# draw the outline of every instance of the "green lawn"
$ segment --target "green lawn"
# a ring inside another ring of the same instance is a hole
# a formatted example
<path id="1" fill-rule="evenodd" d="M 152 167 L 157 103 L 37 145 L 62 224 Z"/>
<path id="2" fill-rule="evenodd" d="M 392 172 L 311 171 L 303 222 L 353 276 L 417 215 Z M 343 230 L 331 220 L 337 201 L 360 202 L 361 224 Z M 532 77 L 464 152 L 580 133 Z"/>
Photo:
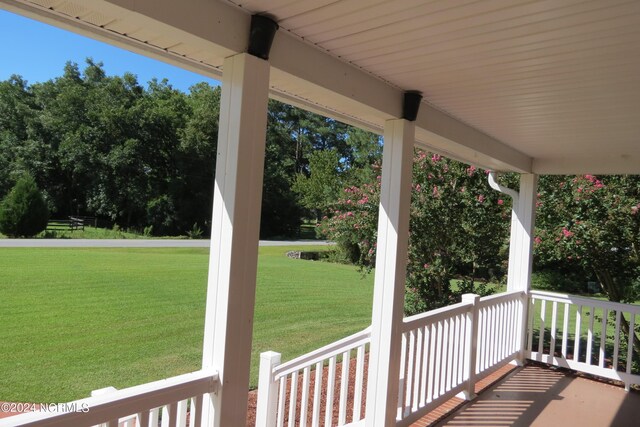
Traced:
<path id="1" fill-rule="evenodd" d="M 111 385 L 120 388 L 196 370 L 200 367 L 208 256 L 208 251 L 203 249 L 101 249 L 1 248 L 0 253 L 0 338 L 0 401 L 65 401 L 88 396 L 91 390 Z M 353 266 L 287 259 L 284 254 L 290 247 L 262 247 L 260 253 L 254 334 L 251 385 L 256 386 L 259 353 L 266 350 L 280 351 L 287 360 L 366 327 L 370 322 L 373 279 L 371 275 L 364 278 Z"/>

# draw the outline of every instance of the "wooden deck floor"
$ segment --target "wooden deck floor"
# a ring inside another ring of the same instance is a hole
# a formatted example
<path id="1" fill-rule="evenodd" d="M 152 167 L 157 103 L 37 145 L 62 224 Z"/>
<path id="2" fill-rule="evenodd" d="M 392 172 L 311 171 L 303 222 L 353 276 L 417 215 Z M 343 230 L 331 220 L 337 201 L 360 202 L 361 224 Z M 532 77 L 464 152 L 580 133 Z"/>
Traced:
<path id="1" fill-rule="evenodd" d="M 425 427 L 434 425 L 439 421 L 443 419 L 464 405 L 466 401 L 458 397 L 454 397 L 427 414 L 419 420 L 413 423 L 410 427 Z M 485 378 L 477 382 L 475 386 L 475 393 L 479 394 L 488 389 L 497 382 L 516 369 L 518 367 L 509 364 L 499 369 Z"/>
<path id="2" fill-rule="evenodd" d="M 438 427 L 451 426 L 479 427 L 494 426 L 537 426 L 552 427 L 556 426 L 569 427 L 573 426 L 592 427 L 608 426 L 623 427 L 640 426 L 640 393 L 634 391 L 626 392 L 622 387 L 578 376 L 568 371 L 533 365 L 529 365 L 522 368 L 518 368 L 480 394 L 476 400 L 464 404 L 448 416 L 433 424 Z"/>

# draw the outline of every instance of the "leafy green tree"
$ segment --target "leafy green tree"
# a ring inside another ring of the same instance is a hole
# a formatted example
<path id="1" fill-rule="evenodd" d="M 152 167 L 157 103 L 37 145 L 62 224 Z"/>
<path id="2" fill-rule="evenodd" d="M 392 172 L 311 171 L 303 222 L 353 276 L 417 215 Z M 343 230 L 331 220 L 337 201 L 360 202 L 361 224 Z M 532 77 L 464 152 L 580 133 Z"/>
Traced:
<path id="1" fill-rule="evenodd" d="M 97 215 L 123 228 L 146 229 L 158 234 L 182 234 L 192 231 L 194 224 L 208 234 L 210 224 L 220 105 L 220 88 L 203 83 L 193 86 L 187 94 L 176 90 L 165 80 L 153 80 L 144 88 L 130 72 L 120 76 L 107 76 L 102 63 L 88 58 L 83 66 L 70 62 L 66 64 L 60 77 L 31 85 L 16 75 L 0 84 L 0 196 L 8 193 L 17 177 L 26 172 L 32 175 L 42 190 L 51 212 L 60 217 L 71 215 Z M 275 101 L 269 103 L 261 227 L 262 237 L 297 235 L 302 216 L 313 210 L 325 209 L 313 203 L 327 204 L 331 194 L 335 195 L 343 183 L 362 183 L 376 174 L 371 168 L 380 151 L 379 137 L 336 121 Z M 299 173 L 314 182 L 321 176 L 333 187 L 323 198 L 292 191 Z M 330 170 L 322 167 L 320 159 L 329 159 L 336 165 Z"/>
<path id="2" fill-rule="evenodd" d="M 213 87 L 206 83 L 200 83 L 191 87 L 186 102 L 188 110 L 185 119 L 185 124 L 178 134 L 180 140 L 176 157 L 178 174 L 170 189 L 174 196 L 176 207 L 176 221 L 178 229 L 182 234 L 192 230 L 194 224 L 199 224 L 205 234 L 210 234 L 211 211 L 213 203 L 213 194 L 217 146 L 221 88 Z"/>
<path id="3" fill-rule="evenodd" d="M 295 173 L 308 172 L 309 157 L 313 151 L 334 149 L 338 152 L 341 158 L 347 158 L 350 151 L 347 134 L 350 127 L 343 123 L 299 108 L 276 101 L 269 101 L 269 127 L 275 127 L 274 132 L 278 134 L 281 141 L 289 146 L 292 150 L 291 154 L 294 160 Z"/>
<path id="4" fill-rule="evenodd" d="M 349 151 L 347 157 L 342 159 L 343 167 L 347 172 L 346 181 L 353 185 L 361 185 L 368 182 L 373 182 L 378 173 L 379 166 L 382 158 L 382 138 L 370 132 L 354 127 L 349 127 L 346 140 Z"/>
<path id="5" fill-rule="evenodd" d="M 31 237 L 46 229 L 49 214 L 46 203 L 33 178 L 29 175 L 25 175 L 18 180 L 13 188 L 0 204 L 0 232 L 11 237 Z"/>
<path id="6" fill-rule="evenodd" d="M 308 209 L 315 211 L 318 219 L 328 211 L 329 206 L 333 204 L 338 197 L 344 181 L 344 172 L 341 166 L 339 154 L 334 148 L 327 150 L 319 150 L 312 153 L 309 157 L 309 175 L 301 173 L 298 174 L 294 183 L 293 190 L 299 194 L 302 205 Z"/>
<path id="7" fill-rule="evenodd" d="M 301 222 L 302 210 L 297 195 L 291 190 L 296 174 L 296 160 L 295 156 L 296 144 L 292 141 L 291 136 L 288 132 L 289 127 L 281 119 L 281 107 L 285 105 L 271 99 L 269 104 L 266 139 L 264 173 L 261 214 L 260 234 L 262 238 L 289 236 L 297 236 Z"/>
<path id="8" fill-rule="evenodd" d="M 35 106 L 34 97 L 28 86 L 26 81 L 19 76 L 13 75 L 6 81 L 0 82 L 0 198 L 9 192 L 18 176 L 26 170 L 23 159 L 28 153 L 30 148 L 27 142 L 29 135 L 28 131 L 35 113 Z"/>

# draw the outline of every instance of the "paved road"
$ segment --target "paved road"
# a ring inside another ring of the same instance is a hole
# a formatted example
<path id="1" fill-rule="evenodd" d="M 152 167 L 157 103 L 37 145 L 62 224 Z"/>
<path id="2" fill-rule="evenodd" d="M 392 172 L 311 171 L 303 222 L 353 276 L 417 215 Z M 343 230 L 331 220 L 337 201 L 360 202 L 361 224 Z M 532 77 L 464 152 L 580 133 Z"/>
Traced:
<path id="1" fill-rule="evenodd" d="M 209 240 L 197 240 L 141 239 L 0 239 L 0 247 L 115 247 L 141 248 L 184 247 L 209 247 Z M 284 241 L 274 241 L 260 240 L 260 246 L 289 246 L 294 245 L 309 246 L 326 245 L 332 243 L 325 241 L 302 240 Z"/>

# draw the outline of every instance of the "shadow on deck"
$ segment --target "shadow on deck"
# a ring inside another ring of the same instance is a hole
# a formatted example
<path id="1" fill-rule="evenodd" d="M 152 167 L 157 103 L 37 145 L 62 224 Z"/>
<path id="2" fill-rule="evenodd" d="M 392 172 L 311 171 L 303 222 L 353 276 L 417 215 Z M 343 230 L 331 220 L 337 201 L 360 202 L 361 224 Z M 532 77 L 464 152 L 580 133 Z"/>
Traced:
<path id="1" fill-rule="evenodd" d="M 634 391 L 626 392 L 622 387 L 582 377 L 568 371 L 534 365 L 529 365 L 522 368 L 518 368 L 480 394 L 476 400 L 469 402 L 435 425 L 440 426 L 539 426 L 637 426 L 640 419 L 640 394 Z"/>

